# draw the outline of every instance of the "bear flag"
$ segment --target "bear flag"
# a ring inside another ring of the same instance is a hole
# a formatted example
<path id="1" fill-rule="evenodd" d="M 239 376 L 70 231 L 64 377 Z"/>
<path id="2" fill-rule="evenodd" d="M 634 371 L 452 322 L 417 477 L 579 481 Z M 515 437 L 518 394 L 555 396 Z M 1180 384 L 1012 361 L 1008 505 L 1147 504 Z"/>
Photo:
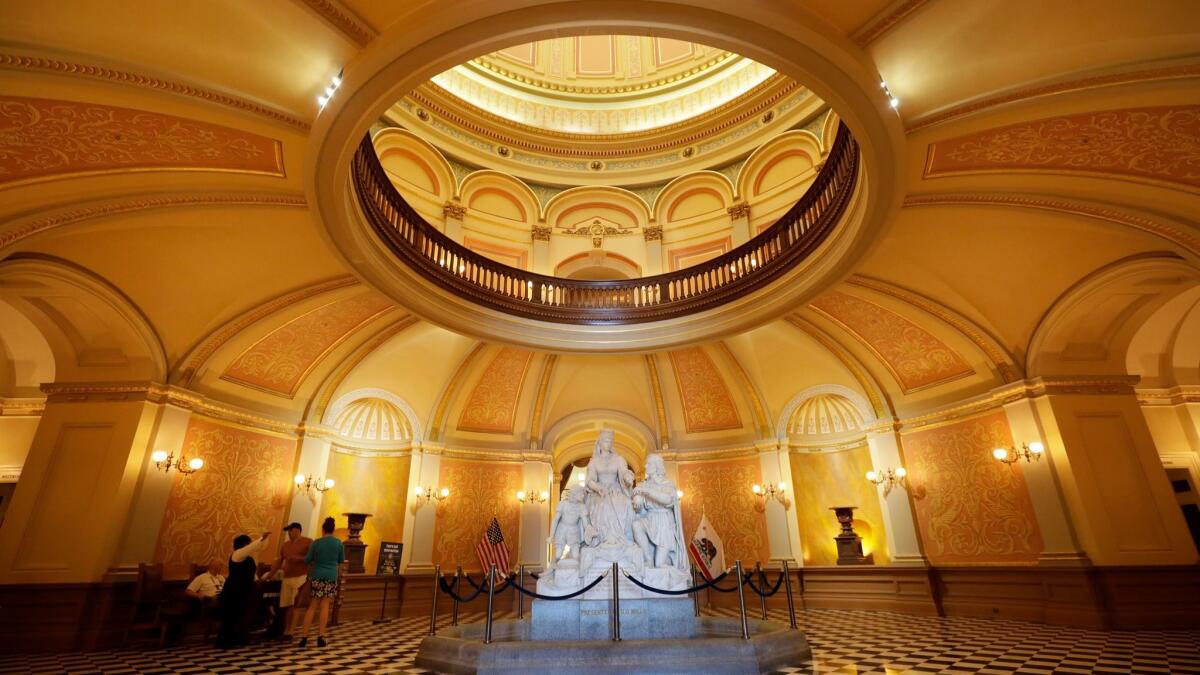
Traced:
<path id="1" fill-rule="evenodd" d="M 701 520 L 688 546 L 689 554 L 696 567 L 706 580 L 710 581 L 725 571 L 724 547 L 721 540 L 709 522 L 705 514 Z"/>

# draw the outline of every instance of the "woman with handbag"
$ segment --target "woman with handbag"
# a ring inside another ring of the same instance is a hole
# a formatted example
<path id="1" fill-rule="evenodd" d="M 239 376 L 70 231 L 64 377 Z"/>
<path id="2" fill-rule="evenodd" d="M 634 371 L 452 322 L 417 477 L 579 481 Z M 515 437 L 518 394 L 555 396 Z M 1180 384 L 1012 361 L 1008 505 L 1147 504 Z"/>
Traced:
<path id="1" fill-rule="evenodd" d="M 315 610 L 319 609 L 317 647 L 326 646 L 325 632 L 329 617 L 330 610 L 338 588 L 338 566 L 345 561 L 344 548 L 342 542 L 333 536 L 336 521 L 331 517 L 327 517 L 322 524 L 322 537 L 311 543 L 304 561 L 310 565 L 307 585 L 311 598 L 305 612 L 303 628 L 298 646 L 302 648 L 307 646 L 307 638 Z"/>

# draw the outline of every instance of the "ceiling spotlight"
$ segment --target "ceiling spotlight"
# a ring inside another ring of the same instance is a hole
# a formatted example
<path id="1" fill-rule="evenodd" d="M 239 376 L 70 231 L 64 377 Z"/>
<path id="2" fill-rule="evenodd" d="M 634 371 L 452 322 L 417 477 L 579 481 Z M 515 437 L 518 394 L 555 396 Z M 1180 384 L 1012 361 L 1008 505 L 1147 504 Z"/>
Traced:
<path id="1" fill-rule="evenodd" d="M 331 82 L 325 89 L 323 94 L 316 97 L 321 108 L 325 107 L 331 99 L 334 93 L 340 85 L 342 81 L 342 71 L 340 71 L 331 78 Z"/>
<path id="2" fill-rule="evenodd" d="M 894 109 L 899 107 L 900 103 L 899 98 L 892 97 L 889 101 L 889 105 Z"/>

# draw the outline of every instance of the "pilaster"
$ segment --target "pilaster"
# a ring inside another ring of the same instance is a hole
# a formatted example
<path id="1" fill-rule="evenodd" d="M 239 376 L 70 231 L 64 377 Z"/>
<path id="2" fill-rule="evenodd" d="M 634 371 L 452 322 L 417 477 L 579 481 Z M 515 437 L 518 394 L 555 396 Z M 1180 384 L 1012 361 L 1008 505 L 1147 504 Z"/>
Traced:
<path id="1" fill-rule="evenodd" d="M 644 228 L 643 233 L 646 249 L 644 272 L 644 276 L 651 276 L 663 273 L 662 227 L 649 225 Z"/>
<path id="2" fill-rule="evenodd" d="M 923 552 L 919 531 L 906 482 L 902 481 L 893 486 L 886 494 L 882 486 L 878 490 L 887 542 L 893 565 L 911 565 L 924 566 L 929 564 Z M 881 432 L 868 433 L 867 439 L 873 466 L 876 471 L 903 466 L 899 437 L 892 428 Z"/>
<path id="3" fill-rule="evenodd" d="M 462 244 L 464 237 L 464 227 L 463 223 L 467 210 L 466 206 L 456 201 L 448 201 L 443 205 L 444 227 L 444 234 L 457 243 Z"/>
<path id="4" fill-rule="evenodd" d="M 751 228 L 750 221 L 750 205 L 746 202 L 740 202 L 727 208 L 727 211 L 730 219 L 731 233 L 731 243 L 734 248 L 750 240 L 754 235 Z"/>

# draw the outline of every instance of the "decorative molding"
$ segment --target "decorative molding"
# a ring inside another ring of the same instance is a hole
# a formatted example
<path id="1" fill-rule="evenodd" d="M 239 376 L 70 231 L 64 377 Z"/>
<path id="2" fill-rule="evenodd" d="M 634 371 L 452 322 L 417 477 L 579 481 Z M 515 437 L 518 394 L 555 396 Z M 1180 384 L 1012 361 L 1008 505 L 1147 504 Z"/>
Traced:
<path id="1" fill-rule="evenodd" d="M 552 232 L 552 228 L 543 226 L 533 226 L 531 230 L 531 241 L 550 241 Z"/>
<path id="2" fill-rule="evenodd" d="M 486 345 L 482 342 L 478 342 L 474 347 L 464 358 L 448 382 L 439 399 L 430 426 L 429 441 L 441 441 L 444 434 L 443 425 L 451 399 L 455 395 L 471 364 Z"/>
<path id="3" fill-rule="evenodd" d="M 45 409 L 46 399 L 38 397 L 6 397 L 0 396 L 0 417 L 36 417 L 41 416 Z"/>
<path id="4" fill-rule="evenodd" d="M 703 347 L 695 346 L 668 352 L 671 362 L 684 415 L 685 427 L 688 433 L 698 433 L 742 428 L 742 423 L 735 404 L 731 397 L 723 377 Z"/>
<path id="5" fill-rule="evenodd" d="M 764 438 L 772 436 L 772 432 L 766 411 L 763 403 L 749 376 L 736 357 L 725 342 L 720 340 L 713 343 L 715 348 L 723 354 L 729 362 L 735 374 L 741 383 L 746 396 L 750 401 L 758 427 L 759 434 Z"/>
<path id="6" fill-rule="evenodd" d="M 544 405 L 547 393 L 552 379 L 558 356 L 554 354 L 548 354 L 545 359 L 531 417 L 530 432 L 530 440 L 534 447 L 540 447 L 542 434 Z"/>
<path id="7" fill-rule="evenodd" d="M 6 151 L 0 157 L 0 186 L 11 186 L 79 176 L 134 172 L 189 171 L 285 176 L 281 141 L 235 128 L 179 116 L 138 109 L 66 100 L 11 96 L 0 96 L 0 135 Z"/>
<path id="8" fill-rule="evenodd" d="M 806 388 L 795 395 L 783 408 L 776 424 L 775 436 L 780 439 L 789 437 L 788 428 L 792 416 L 801 405 L 810 399 L 820 396 L 836 396 L 846 399 L 857 411 L 861 419 L 861 426 L 857 429 L 850 429 L 846 431 L 860 434 L 875 421 L 876 417 L 868 400 L 860 393 L 842 385 L 830 384 L 824 384 Z M 793 444 L 807 447 L 812 444 Z"/>
<path id="9" fill-rule="evenodd" d="M 795 314 L 784 316 L 784 320 L 816 341 L 829 352 L 834 355 L 858 382 L 870 401 L 872 410 L 875 418 L 884 418 L 892 408 L 890 400 L 886 400 L 881 387 L 852 354 L 823 331 L 805 319 Z"/>
<path id="10" fill-rule="evenodd" d="M 302 3 L 353 42 L 360 48 L 365 47 L 377 37 L 378 33 L 368 24 L 342 3 L 335 0 L 301 0 Z"/>
<path id="11" fill-rule="evenodd" d="M 1077 78 L 1019 89 L 1006 93 L 951 107 L 941 112 L 936 112 L 911 120 L 906 127 L 906 133 L 911 133 L 979 112 L 1007 104 L 1044 96 L 1116 85 L 1172 79 L 1190 78 L 1200 76 L 1200 64 L 1185 64 L 1136 70 Z"/>
<path id="12" fill-rule="evenodd" d="M 850 37 L 855 44 L 864 48 L 879 38 L 926 4 L 930 0 L 901 0 L 898 2 L 894 2 L 883 11 L 877 14 L 853 32 Z"/>
<path id="13" fill-rule="evenodd" d="M 321 394 L 316 398 L 315 413 L 311 418 L 306 415 L 306 419 L 324 419 L 333 394 L 349 374 L 368 356 L 396 335 L 421 321 L 414 315 L 408 315 L 397 320 L 389 326 L 381 330 L 366 343 L 359 346 L 351 356 L 339 363 L 337 368 L 330 374 L 320 388 Z M 419 428 L 420 424 L 414 422 L 414 429 Z"/>
<path id="14" fill-rule="evenodd" d="M 347 438 L 331 428 L 339 415 L 348 406 L 358 400 L 366 398 L 376 398 L 389 402 L 402 412 L 404 417 L 410 428 L 411 444 L 419 444 L 424 438 L 424 432 L 418 415 L 409 403 L 401 397 L 388 390 L 380 388 L 361 388 L 346 393 L 333 402 L 324 416 L 322 425 L 330 429 L 342 444 L 352 444 L 358 447 L 366 447 L 374 445 L 370 442 L 362 439 Z"/>
<path id="15" fill-rule="evenodd" d="M 19 479 L 22 472 L 23 465 L 0 465 L 0 483 L 14 483 L 19 482 Z"/>
<path id="16" fill-rule="evenodd" d="M 978 346 L 997 368 L 1004 382 L 1012 382 L 1020 377 L 1013 357 L 1004 349 L 999 341 L 968 319 L 954 311 L 922 295 L 899 286 L 860 274 L 855 274 L 846 280 L 846 283 L 870 289 L 897 298 L 934 316 L 952 326 Z"/>
<path id="17" fill-rule="evenodd" d="M 732 220 L 736 220 L 750 217 L 750 204 L 747 202 L 740 202 L 727 208 L 728 215 Z"/>
<path id="18" fill-rule="evenodd" d="M 18 70 L 50 72 L 103 80 L 177 94 L 236 109 L 291 126 L 306 132 L 312 127 L 308 122 L 276 109 L 261 105 L 246 99 L 205 88 L 137 73 L 94 65 L 76 63 L 57 59 L 7 53 L 0 53 L 0 68 Z"/>
<path id="19" fill-rule="evenodd" d="M 197 372 L 211 356 L 216 351 L 234 336 L 252 324 L 273 313 L 302 300 L 327 292 L 360 284 L 357 279 L 351 276 L 343 276 L 322 282 L 281 295 L 238 316 L 206 337 L 195 347 L 189 351 L 186 364 L 177 379 L 177 383 L 185 387 L 190 386 Z"/>
<path id="20" fill-rule="evenodd" d="M 301 195 L 273 194 L 268 193 L 252 194 L 180 193 L 164 195 L 146 196 L 71 208 L 47 215 L 41 210 L 33 219 L 9 221 L 17 225 L 0 232 L 0 250 L 17 242 L 45 231 L 92 219 L 151 209 L 196 206 L 222 206 L 229 205 L 274 206 L 307 208 L 306 199 Z"/>
<path id="21" fill-rule="evenodd" d="M 1184 225 L 1173 226 L 1129 211 L 1110 206 L 1074 200 L 1028 194 L 986 193 L 967 192 L 963 193 L 932 193 L 909 195 L 904 199 L 903 207 L 957 205 L 983 205 L 1019 207 L 1086 216 L 1134 228 L 1160 237 L 1184 248 L 1194 255 L 1200 255 L 1200 239 L 1192 235 Z"/>
<path id="22" fill-rule="evenodd" d="M 1178 385 L 1170 388 L 1152 389 L 1136 389 L 1136 395 L 1140 404 L 1144 406 L 1173 406 L 1187 404 L 1200 404 L 1200 385 Z"/>
<path id="23" fill-rule="evenodd" d="M 447 201 L 443 206 L 443 217 L 450 219 L 462 220 L 465 218 L 467 211 L 467 207 L 463 204 L 451 201 Z"/>
<path id="24" fill-rule="evenodd" d="M 1200 189 L 1200 105 L 1179 105 L 1095 111 L 1027 121 L 983 130 L 929 144 L 923 175 L 924 179 L 986 173 L 1044 173 L 1112 177 L 1193 191 Z"/>
<path id="25" fill-rule="evenodd" d="M 654 354 L 646 354 L 644 357 L 655 406 L 657 428 L 659 439 L 659 448 L 665 451 L 668 447 L 669 437 L 669 427 L 667 419 L 664 399 Z"/>
<path id="26" fill-rule="evenodd" d="M 891 373 L 906 394 L 951 382 L 974 374 L 974 370 L 956 351 L 919 325 L 894 312 L 862 298 L 837 291 L 827 291 L 809 304 L 809 308 L 841 327 L 867 347 Z"/>
<path id="27" fill-rule="evenodd" d="M 663 228 L 660 226 L 647 226 L 643 228 L 643 234 L 645 242 L 657 241 L 661 241 L 663 234 Z"/>

